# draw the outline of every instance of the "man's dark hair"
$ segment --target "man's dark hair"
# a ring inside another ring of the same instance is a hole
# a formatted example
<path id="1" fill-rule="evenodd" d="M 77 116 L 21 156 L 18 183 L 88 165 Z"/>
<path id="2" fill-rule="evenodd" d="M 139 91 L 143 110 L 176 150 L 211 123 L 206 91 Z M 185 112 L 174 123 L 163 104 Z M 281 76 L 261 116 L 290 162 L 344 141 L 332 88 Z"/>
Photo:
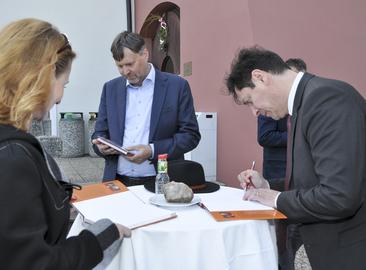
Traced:
<path id="1" fill-rule="evenodd" d="M 252 81 L 251 74 L 254 69 L 258 69 L 264 71 L 274 74 L 280 74 L 289 69 L 289 68 L 279 55 L 271 51 L 265 49 L 258 46 L 253 47 L 241 49 L 237 55 L 234 59 L 231 65 L 231 69 L 230 74 L 226 76 L 226 86 L 228 90 L 228 94 L 233 96 L 234 101 L 238 103 L 237 95 L 236 94 L 235 89 L 239 90 L 245 87 L 255 88 L 255 86 Z"/>
<path id="2" fill-rule="evenodd" d="M 111 46 L 111 50 L 113 58 L 117 61 L 121 61 L 124 57 L 123 48 L 127 48 L 134 52 L 135 53 L 139 53 L 143 49 L 145 45 L 145 41 L 144 40 L 139 34 L 130 32 L 128 31 L 124 31 L 116 36 Z"/>
<path id="3" fill-rule="evenodd" d="M 292 67 L 296 69 L 297 71 L 306 72 L 307 68 L 306 64 L 303 59 L 297 58 L 290 58 L 285 62 L 290 68 Z"/>

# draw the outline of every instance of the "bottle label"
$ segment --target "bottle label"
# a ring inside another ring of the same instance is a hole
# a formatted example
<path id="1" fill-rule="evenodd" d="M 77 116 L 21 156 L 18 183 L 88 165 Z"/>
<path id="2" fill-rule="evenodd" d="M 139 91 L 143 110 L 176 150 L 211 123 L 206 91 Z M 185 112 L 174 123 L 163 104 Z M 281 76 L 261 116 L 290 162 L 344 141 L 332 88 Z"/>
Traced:
<path id="1" fill-rule="evenodd" d="M 157 170 L 158 168 L 158 173 L 167 173 L 167 161 L 160 161 L 158 162 L 158 166 Z"/>

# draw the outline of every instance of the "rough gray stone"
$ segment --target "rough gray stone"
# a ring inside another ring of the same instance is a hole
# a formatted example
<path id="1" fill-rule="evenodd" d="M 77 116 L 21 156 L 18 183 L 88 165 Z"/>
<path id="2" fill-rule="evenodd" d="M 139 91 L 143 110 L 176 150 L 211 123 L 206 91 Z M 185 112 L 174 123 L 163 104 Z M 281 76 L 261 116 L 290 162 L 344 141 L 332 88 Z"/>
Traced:
<path id="1" fill-rule="evenodd" d="M 51 127 L 51 119 L 46 119 L 42 121 L 43 131 L 43 135 L 50 136 L 51 136 L 52 132 Z"/>
<path id="2" fill-rule="evenodd" d="M 45 150 L 52 156 L 55 157 L 60 157 L 62 154 L 62 141 L 60 137 L 54 136 L 39 136 L 37 137 L 40 142 Z"/>
<path id="3" fill-rule="evenodd" d="M 32 120 L 31 126 L 29 132 L 36 137 L 45 135 L 47 136 L 51 136 L 51 119 L 45 119 L 43 120 Z"/>
<path id="4" fill-rule="evenodd" d="M 82 117 L 78 118 L 66 118 L 60 119 L 59 124 L 59 131 L 63 144 L 62 157 L 79 157 L 84 155 L 84 122 Z"/>
<path id="5" fill-rule="evenodd" d="M 188 203 L 192 201 L 193 197 L 193 191 L 186 184 L 179 182 L 175 182 L 173 181 L 163 185 L 163 191 L 166 201 L 176 203 Z"/>
<path id="6" fill-rule="evenodd" d="M 88 142 L 89 150 L 89 155 L 92 157 L 98 157 L 98 156 L 93 149 L 91 139 L 92 134 L 94 133 L 96 120 L 95 118 L 88 120 L 88 131 L 89 137 L 87 138 Z"/>
<path id="7" fill-rule="evenodd" d="M 29 132 L 30 133 L 34 136 L 37 137 L 37 136 L 41 136 L 45 135 L 44 133 L 42 121 L 36 120 L 32 120 L 31 126 Z"/>

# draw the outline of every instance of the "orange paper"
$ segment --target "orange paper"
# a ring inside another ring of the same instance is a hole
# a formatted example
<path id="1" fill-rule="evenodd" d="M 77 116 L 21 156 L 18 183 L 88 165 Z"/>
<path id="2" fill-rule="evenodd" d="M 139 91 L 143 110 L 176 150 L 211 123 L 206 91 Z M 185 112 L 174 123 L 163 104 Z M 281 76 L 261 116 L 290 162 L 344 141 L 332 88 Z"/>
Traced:
<path id="1" fill-rule="evenodd" d="M 128 190 L 126 186 L 119 181 L 117 180 L 113 180 L 113 181 L 91 184 L 82 186 L 82 190 L 74 190 L 73 195 L 77 196 L 76 197 L 76 201 L 74 202 L 79 202 L 85 200 L 99 197 L 113 194 L 126 191 Z"/>
<path id="2" fill-rule="evenodd" d="M 244 219 L 253 220 L 258 220 L 262 219 L 266 220 L 271 219 L 286 219 L 287 217 L 283 214 L 280 212 L 276 210 L 250 210 L 246 211 L 214 211 L 210 212 L 213 217 L 214 217 L 216 221 L 220 221 L 241 220 L 246 220 Z"/>

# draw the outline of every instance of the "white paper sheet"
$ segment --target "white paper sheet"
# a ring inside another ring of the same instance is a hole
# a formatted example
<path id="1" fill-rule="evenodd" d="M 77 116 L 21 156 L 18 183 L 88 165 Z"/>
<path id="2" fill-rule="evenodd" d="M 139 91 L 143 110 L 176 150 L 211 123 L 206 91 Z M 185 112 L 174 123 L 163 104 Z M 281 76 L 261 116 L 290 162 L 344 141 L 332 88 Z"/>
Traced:
<path id="1" fill-rule="evenodd" d="M 173 212 L 144 203 L 132 193 L 129 191 L 119 193 L 78 202 L 73 204 L 79 213 L 83 215 L 86 222 L 95 222 L 100 219 L 104 218 L 108 218 L 114 222 L 128 227 L 131 229 L 174 217 L 177 215 Z"/>
<path id="2" fill-rule="evenodd" d="M 202 200 L 202 203 L 211 211 L 229 211 L 250 210 L 273 210 L 273 208 L 266 206 L 256 202 L 250 201 L 244 201 L 243 196 L 245 191 L 240 189 L 227 189 L 221 190 L 213 197 L 211 193 L 209 194 L 199 194 Z"/>

